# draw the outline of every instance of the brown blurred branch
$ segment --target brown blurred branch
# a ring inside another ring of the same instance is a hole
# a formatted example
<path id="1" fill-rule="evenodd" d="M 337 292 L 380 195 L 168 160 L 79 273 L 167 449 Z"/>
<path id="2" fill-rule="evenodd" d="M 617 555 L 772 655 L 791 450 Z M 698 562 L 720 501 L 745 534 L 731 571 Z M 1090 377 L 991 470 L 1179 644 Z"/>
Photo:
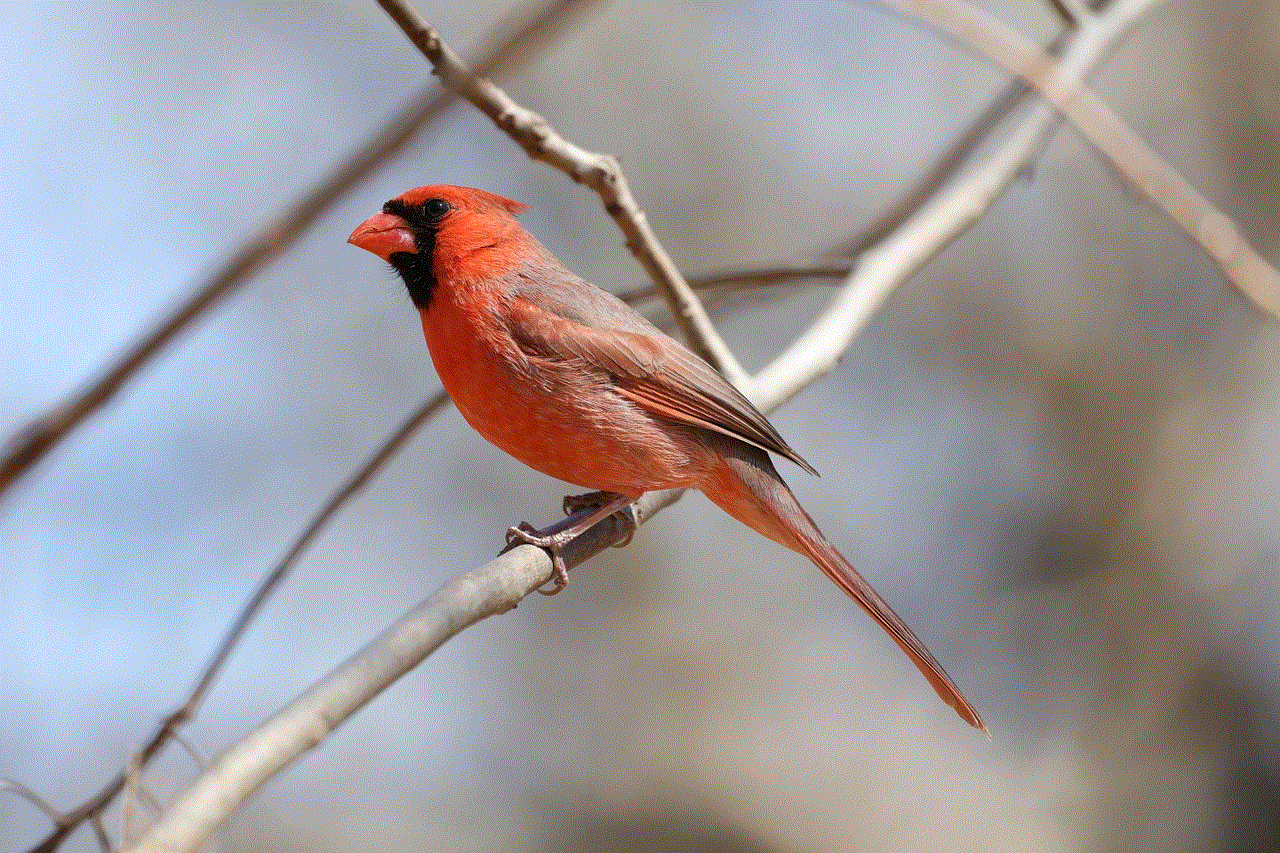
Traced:
<path id="1" fill-rule="evenodd" d="M 1030 42 L 995 19 L 967 4 L 942 0 L 883 0 L 886 4 L 950 35 L 962 44 L 975 49 L 1038 89 L 1112 165 L 1136 188 L 1206 250 L 1225 275 L 1262 313 L 1280 320 L 1280 273 L 1245 240 L 1231 220 L 1216 208 L 1129 127 L 1070 70 Z M 1145 5 L 1150 9 L 1164 0 L 1153 0 Z"/>
<path id="2" fill-rule="evenodd" d="M 100 377 L 15 432 L 0 447 L 0 495 L 81 423 L 114 396 L 132 376 L 149 363 L 171 341 L 204 314 L 240 289 L 252 276 L 291 246 L 308 227 L 351 189 L 402 148 L 427 124 L 436 119 L 455 98 L 451 91 L 438 92 L 431 86 L 402 110 L 331 173 L 226 260 L 220 269 L 150 331 L 141 335 L 114 364 L 107 367 Z M 585 0 L 556 0 L 532 14 L 524 14 L 522 25 L 495 30 L 511 34 L 505 38 L 488 40 L 492 46 L 476 65 L 482 74 L 507 73 L 529 62 L 541 47 L 564 30 L 589 3 Z"/>
<path id="3" fill-rule="evenodd" d="M 629 250 L 664 293 L 690 347 L 745 392 L 751 380 L 717 332 L 698 299 L 656 237 L 631 191 L 619 163 L 611 156 L 586 150 L 559 135 L 544 117 L 520 105 L 480 73 L 471 71 L 407 0 L 377 0 L 417 48 L 425 55 L 444 84 L 476 106 L 525 150 L 529 157 L 552 166 L 594 190 L 601 198 L 607 211 L 623 233 Z"/>

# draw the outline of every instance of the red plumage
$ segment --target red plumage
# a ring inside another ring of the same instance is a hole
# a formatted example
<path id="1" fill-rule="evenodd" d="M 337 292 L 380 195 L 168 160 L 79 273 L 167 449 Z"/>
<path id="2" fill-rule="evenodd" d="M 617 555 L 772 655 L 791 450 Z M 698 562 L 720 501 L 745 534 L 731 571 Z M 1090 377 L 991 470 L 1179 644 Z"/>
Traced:
<path id="1" fill-rule="evenodd" d="M 400 271 L 420 312 L 428 348 L 440 379 L 465 419 L 490 442 L 533 468 L 562 480 L 605 493 L 590 524 L 650 490 L 681 487 L 698 489 L 734 517 L 773 540 L 808 557 L 880 624 L 907 654 L 945 702 L 967 722 L 986 732 L 980 717 L 918 638 L 814 525 L 775 470 L 767 454 L 772 451 L 813 473 L 813 468 L 788 446 L 767 419 L 713 368 L 612 295 L 572 274 L 514 219 L 524 205 L 481 190 L 449 186 L 429 186 L 407 191 L 357 228 L 349 241 L 384 258 Z M 566 540 L 542 540 L 520 532 L 521 537 L 556 549 Z"/>

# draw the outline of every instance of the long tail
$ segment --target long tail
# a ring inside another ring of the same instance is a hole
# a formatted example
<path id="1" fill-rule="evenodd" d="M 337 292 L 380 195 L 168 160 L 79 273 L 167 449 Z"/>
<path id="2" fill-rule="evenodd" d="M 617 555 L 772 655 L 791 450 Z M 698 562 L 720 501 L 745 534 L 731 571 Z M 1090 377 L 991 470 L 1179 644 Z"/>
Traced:
<path id="1" fill-rule="evenodd" d="M 731 515 L 765 536 L 808 557 L 875 620 L 910 658 L 941 698 L 969 724 L 989 735 L 976 710 L 963 696 L 939 663 L 905 623 L 835 547 L 828 542 L 776 472 L 766 453 L 746 444 L 726 441 L 719 447 L 722 463 L 701 488 L 710 499 Z"/>

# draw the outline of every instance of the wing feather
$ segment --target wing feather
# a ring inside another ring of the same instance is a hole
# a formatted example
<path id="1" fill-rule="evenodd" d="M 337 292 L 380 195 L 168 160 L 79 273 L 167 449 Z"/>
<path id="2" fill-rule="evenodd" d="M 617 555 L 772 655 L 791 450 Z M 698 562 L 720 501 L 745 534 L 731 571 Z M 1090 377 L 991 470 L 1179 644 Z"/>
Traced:
<path id="1" fill-rule="evenodd" d="M 556 360 L 577 359 L 609 374 L 617 391 L 653 415 L 680 423 L 711 430 L 785 457 L 813 475 L 817 471 L 794 451 L 759 410 L 717 371 L 611 295 L 581 281 L 577 285 L 594 291 L 584 304 L 581 291 L 572 294 L 573 300 L 546 288 L 528 289 L 513 295 L 508 304 L 511 333 L 520 347 L 529 353 Z"/>

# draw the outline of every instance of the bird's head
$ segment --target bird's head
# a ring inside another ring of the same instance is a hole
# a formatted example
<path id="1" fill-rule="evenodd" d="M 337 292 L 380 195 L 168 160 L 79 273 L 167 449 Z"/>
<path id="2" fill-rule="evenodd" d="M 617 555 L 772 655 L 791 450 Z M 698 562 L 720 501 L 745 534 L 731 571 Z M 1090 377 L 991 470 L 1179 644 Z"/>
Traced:
<path id="1" fill-rule="evenodd" d="M 493 275 L 508 258 L 501 252 L 478 256 L 482 249 L 517 247 L 531 239 L 514 218 L 527 205 L 478 189 L 445 185 L 432 185 L 409 190 L 385 204 L 380 212 L 363 221 L 350 236 L 348 242 L 381 257 L 395 267 L 405 282 L 412 300 L 419 309 L 426 309 L 441 276 Z"/>

